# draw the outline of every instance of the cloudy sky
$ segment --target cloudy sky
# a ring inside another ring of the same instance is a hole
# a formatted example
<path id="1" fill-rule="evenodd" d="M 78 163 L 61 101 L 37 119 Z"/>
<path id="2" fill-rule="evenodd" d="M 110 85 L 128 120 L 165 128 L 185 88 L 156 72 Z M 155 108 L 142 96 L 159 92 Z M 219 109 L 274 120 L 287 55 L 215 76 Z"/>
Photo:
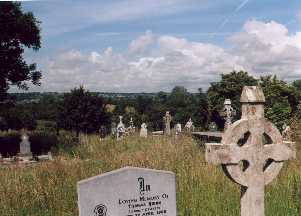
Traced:
<path id="1" fill-rule="evenodd" d="M 120 92 L 147 92 L 168 91 L 176 85 L 181 85 L 194 92 L 201 87 L 206 89 L 211 82 L 219 80 L 219 74 L 229 72 L 233 70 L 245 70 L 257 77 L 268 74 L 275 74 L 281 78 L 288 81 L 301 78 L 301 0 L 296 0 L 193 0 L 76 0 L 40 0 L 42 1 L 23 2 L 23 10 L 32 11 L 41 22 L 42 34 L 42 48 L 37 52 L 26 51 L 26 60 L 36 62 L 43 72 L 42 87 L 32 87 L 30 91 L 67 91 L 82 84 L 91 91 Z"/>

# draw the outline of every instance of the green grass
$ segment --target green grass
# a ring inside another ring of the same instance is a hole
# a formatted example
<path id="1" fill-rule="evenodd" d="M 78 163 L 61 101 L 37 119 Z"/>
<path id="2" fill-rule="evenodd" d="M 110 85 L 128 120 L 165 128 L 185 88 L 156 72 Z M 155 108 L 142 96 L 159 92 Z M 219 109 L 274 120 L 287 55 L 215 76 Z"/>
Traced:
<path id="1" fill-rule="evenodd" d="M 45 162 L 25 167 L 7 166 L 0 167 L 0 216 L 22 215 L 39 216 L 71 216 L 78 215 L 76 185 L 77 181 L 125 166 L 132 166 L 152 168 L 172 171 L 176 173 L 177 187 L 177 201 L 178 215 L 196 216 L 203 215 L 239 215 L 239 197 L 240 191 L 239 186 L 233 183 L 225 176 L 220 167 L 208 165 L 204 160 L 204 150 L 199 148 L 195 140 L 189 137 L 184 137 L 177 141 L 160 137 L 150 137 L 146 139 L 135 137 L 129 137 L 117 142 L 109 138 L 100 142 L 96 136 L 90 136 L 88 144 L 79 146 L 69 151 L 59 151 L 53 162 Z M 274 216 L 295 215 L 301 215 L 301 160 L 286 162 L 278 178 L 267 186 L 265 199 L 266 215 Z"/>

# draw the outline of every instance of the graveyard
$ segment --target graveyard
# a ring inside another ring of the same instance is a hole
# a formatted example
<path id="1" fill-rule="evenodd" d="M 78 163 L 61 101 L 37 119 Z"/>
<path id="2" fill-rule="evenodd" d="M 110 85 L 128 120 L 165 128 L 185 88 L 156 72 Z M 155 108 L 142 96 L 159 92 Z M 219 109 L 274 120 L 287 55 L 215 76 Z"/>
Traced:
<path id="1" fill-rule="evenodd" d="M 234 0 L 222 1 L 173 0 L 167 1 L 145 0 L 88 1 L 19 1 L 0 1 L 0 216 L 238 216 L 301 216 L 301 31 L 301 2 L 238 1 Z"/>
<path id="2" fill-rule="evenodd" d="M 198 143 L 190 137 L 183 136 L 176 142 L 172 138 L 156 137 L 142 138 L 138 136 L 125 138 L 118 143 L 109 137 L 100 143 L 97 136 L 88 136 L 89 145 L 77 147 L 73 154 L 61 153 L 55 157 L 53 162 L 48 161 L 28 167 L 1 167 L 0 184 L 1 197 L 0 202 L 1 207 L 0 211 L 1 215 L 78 215 L 77 198 L 77 191 L 76 186 L 78 181 L 126 166 L 140 167 L 173 171 L 176 175 L 176 190 L 178 215 L 239 215 L 240 208 L 239 201 L 239 185 L 233 184 L 224 174 L 221 168 L 214 165 L 208 165 L 205 160 L 205 150 L 198 147 Z M 266 187 L 265 203 L 266 215 L 298 215 L 300 211 L 301 182 L 300 151 L 297 151 L 297 159 L 285 163 L 280 173 L 275 180 Z"/>

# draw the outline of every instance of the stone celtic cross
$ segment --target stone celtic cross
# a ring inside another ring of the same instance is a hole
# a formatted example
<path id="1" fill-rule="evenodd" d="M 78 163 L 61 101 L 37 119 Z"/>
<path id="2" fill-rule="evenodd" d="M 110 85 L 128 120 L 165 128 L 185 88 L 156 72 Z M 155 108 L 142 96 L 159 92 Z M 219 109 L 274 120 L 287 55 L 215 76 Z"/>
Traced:
<path id="1" fill-rule="evenodd" d="M 237 115 L 236 114 L 236 111 L 234 109 L 231 105 L 231 100 L 229 99 L 225 99 L 224 104 L 223 114 L 225 117 L 225 127 L 224 125 L 225 131 L 232 123 L 233 116 Z"/>
<path id="2" fill-rule="evenodd" d="M 244 86 L 240 101 L 242 104 L 242 115 L 241 119 L 232 124 L 224 133 L 221 143 L 215 144 L 210 143 L 206 144 L 206 161 L 216 165 L 222 165 L 224 171 L 229 178 L 241 186 L 241 216 L 264 216 L 264 187 L 272 181 L 277 176 L 281 169 L 284 161 L 296 157 L 295 146 L 293 142 L 288 141 L 284 141 L 278 129 L 270 122 L 264 118 L 264 106 L 265 98 L 261 88 L 254 86 Z"/>
<path id="3" fill-rule="evenodd" d="M 166 111 L 166 113 L 164 117 L 163 116 L 164 125 L 165 129 L 164 127 L 164 134 L 167 135 L 171 135 L 171 128 L 170 123 L 171 125 L 172 118 L 169 112 L 170 111 Z"/>

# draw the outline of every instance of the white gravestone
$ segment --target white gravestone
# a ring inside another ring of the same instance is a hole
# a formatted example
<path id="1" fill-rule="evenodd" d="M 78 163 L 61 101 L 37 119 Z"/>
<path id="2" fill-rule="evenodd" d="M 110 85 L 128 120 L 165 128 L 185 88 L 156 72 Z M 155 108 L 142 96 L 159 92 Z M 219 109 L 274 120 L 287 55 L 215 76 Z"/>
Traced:
<path id="1" fill-rule="evenodd" d="M 140 131 L 140 137 L 145 137 L 146 139 L 147 136 L 147 131 L 148 133 L 147 128 L 147 127 L 146 123 L 142 123 Z"/>
<path id="2" fill-rule="evenodd" d="M 189 132 L 194 131 L 194 127 L 193 122 L 191 118 L 189 118 L 189 121 L 185 124 L 184 129 Z"/>
<path id="3" fill-rule="evenodd" d="M 176 126 L 176 135 L 178 135 L 182 132 L 182 128 L 180 123 L 177 123 Z"/>
<path id="4" fill-rule="evenodd" d="M 176 216 L 176 199 L 175 176 L 173 172 L 130 167 L 126 167 L 100 175 L 78 182 L 78 195 L 79 215 L 82 216 Z"/>
<path id="5" fill-rule="evenodd" d="M 295 146 L 294 142 L 285 141 L 276 127 L 264 118 L 264 107 L 265 99 L 262 89 L 256 86 L 244 86 L 240 101 L 242 104 L 242 114 L 241 119 L 230 125 L 223 135 L 221 143 L 210 143 L 206 144 L 206 161 L 218 165 L 222 165 L 224 171 L 229 178 L 241 186 L 241 216 L 264 216 L 264 187 L 268 184 L 277 176 L 281 169 L 285 160 L 291 159 L 296 157 Z M 264 143 L 264 137 L 269 137 L 271 141 Z"/>
<path id="6" fill-rule="evenodd" d="M 125 127 L 122 121 L 122 118 L 124 117 L 120 116 L 119 117 L 120 121 L 117 126 L 117 131 L 116 136 L 117 134 L 117 140 L 121 139 L 122 137 L 125 133 L 126 132 Z"/>

